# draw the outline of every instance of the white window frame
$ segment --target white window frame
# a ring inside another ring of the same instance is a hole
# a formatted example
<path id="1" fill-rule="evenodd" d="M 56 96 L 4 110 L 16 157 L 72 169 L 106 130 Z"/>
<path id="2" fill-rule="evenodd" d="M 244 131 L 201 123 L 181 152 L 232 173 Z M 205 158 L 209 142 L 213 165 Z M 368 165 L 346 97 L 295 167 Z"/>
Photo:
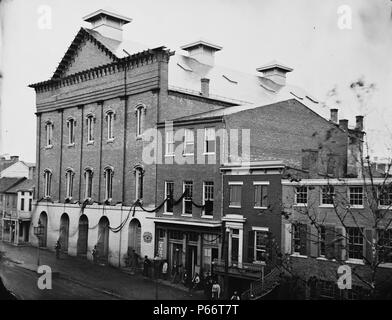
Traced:
<path id="1" fill-rule="evenodd" d="M 67 169 L 66 172 L 66 198 L 68 199 L 72 199 L 73 193 L 73 189 L 74 171 L 71 169 Z"/>
<path id="2" fill-rule="evenodd" d="M 215 128 L 213 127 L 207 127 L 209 128 L 205 128 L 204 137 L 204 154 L 209 155 L 215 154 L 216 150 L 216 135 Z M 214 141 L 214 151 L 207 152 L 207 142 L 210 141 Z M 207 133 L 208 131 L 213 132 L 213 140 L 211 139 L 207 139 L 209 138 Z"/>
<path id="3" fill-rule="evenodd" d="M 365 198 L 364 187 L 359 185 L 348 186 L 348 197 L 350 208 L 364 209 L 364 202 Z M 351 204 L 351 188 L 361 188 L 362 190 L 362 203 L 361 205 L 355 204 Z"/>
<path id="4" fill-rule="evenodd" d="M 114 111 L 110 110 L 106 112 L 107 130 L 107 140 L 109 141 L 113 141 L 115 137 L 114 136 L 114 121 L 115 115 Z"/>
<path id="5" fill-rule="evenodd" d="M 379 198 L 378 208 L 381 209 L 385 209 L 392 210 L 392 202 L 389 205 L 381 204 L 381 195 L 382 197 L 381 190 L 381 185 L 377 190 L 378 200 Z M 387 186 L 389 187 L 385 187 L 388 199 L 390 197 L 392 201 L 392 198 L 392 186 Z"/>
<path id="6" fill-rule="evenodd" d="M 327 187 L 332 187 L 333 189 L 333 191 L 332 196 L 333 194 L 332 200 L 336 194 L 335 187 L 336 186 L 330 185 L 322 185 L 324 186 L 320 186 L 320 207 L 324 207 L 329 208 L 334 207 L 334 206 L 333 202 L 332 204 L 323 203 L 324 200 L 323 195 L 323 189 Z"/>
<path id="7" fill-rule="evenodd" d="M 44 197 L 46 198 L 50 198 L 51 196 L 51 187 L 52 173 L 50 170 L 46 169 L 45 171 L 44 169 Z"/>
<path id="8" fill-rule="evenodd" d="M 270 185 L 270 182 L 268 181 L 254 181 L 253 184 L 254 188 L 256 188 L 256 186 L 260 186 L 262 188 L 264 186 L 266 187 Z M 252 208 L 257 209 L 268 209 L 268 207 L 262 206 L 255 206 L 255 202 L 254 205 L 254 207 Z M 261 202 L 263 202 L 263 199 L 261 199 Z M 255 189 L 254 192 L 255 194 Z M 268 192 L 267 193 L 268 195 Z"/>
<path id="9" fill-rule="evenodd" d="M 349 247 L 350 245 L 350 235 L 347 229 L 346 230 L 346 236 L 347 240 L 346 247 L 347 260 L 346 261 L 351 263 L 358 264 L 364 264 L 364 258 L 360 259 L 358 258 L 351 258 L 349 257 L 350 253 Z M 362 250 L 362 257 L 363 255 L 363 251 L 365 247 L 365 241 L 366 241 L 363 236 L 363 227 L 353 227 L 352 228 L 359 229 L 359 234 L 361 235 L 362 239 L 362 246 L 361 244 Z M 362 230 L 362 231 L 360 230 L 361 228 Z"/>
<path id="10" fill-rule="evenodd" d="M 212 186 L 212 201 L 214 205 L 215 186 L 214 181 L 203 181 L 203 197 L 202 202 L 204 206 L 205 204 L 206 198 L 205 196 L 207 187 L 211 188 Z M 212 214 L 207 214 L 205 213 L 205 209 L 203 209 L 202 212 L 202 217 L 205 218 L 213 218 L 213 211 Z M 207 183 L 212 183 L 212 185 L 207 185 Z"/>
<path id="11" fill-rule="evenodd" d="M 92 169 L 85 169 L 85 199 L 90 199 L 92 198 L 93 188 L 93 173 Z M 91 178 L 91 186 L 88 185 L 90 185 L 89 181 L 90 181 Z"/>
<path id="12" fill-rule="evenodd" d="M 309 187 L 304 185 L 294 186 L 295 202 L 295 206 L 302 206 L 304 207 L 308 205 L 309 197 Z M 298 203 L 298 195 L 297 188 L 306 188 L 306 203 Z"/>
<path id="13" fill-rule="evenodd" d="M 185 195 L 182 200 L 182 215 L 187 216 L 192 216 L 193 212 L 193 203 L 192 206 L 192 212 L 190 213 L 185 213 L 185 202 L 190 200 L 186 200 L 186 199 Z M 192 195 L 191 199 L 193 196 L 193 181 L 189 180 L 185 181 L 183 181 L 183 193 L 184 193 L 186 188 L 185 188 L 187 184 L 191 185 L 192 187 Z"/>
<path id="14" fill-rule="evenodd" d="M 47 121 L 45 125 L 46 133 L 46 148 L 50 148 L 53 147 L 53 123 L 51 121 Z"/>
<path id="15" fill-rule="evenodd" d="M 165 131 L 165 156 L 173 156 L 175 155 L 175 151 L 174 134 L 174 130 L 167 130 L 169 131 Z M 169 146 L 172 146 L 172 151 L 170 154 L 169 149 L 170 149 Z"/>
<path id="16" fill-rule="evenodd" d="M 144 115 L 143 117 L 144 111 L 144 106 L 142 105 L 140 105 L 136 107 L 135 115 L 136 113 L 136 137 L 138 138 L 142 136 L 143 132 L 143 127 Z"/>
<path id="17" fill-rule="evenodd" d="M 194 133 L 193 129 L 187 129 L 187 127 L 184 131 L 184 148 L 183 153 L 185 156 L 190 155 L 194 155 Z M 188 144 L 192 146 L 192 152 L 186 152 Z"/>
<path id="18" fill-rule="evenodd" d="M 167 187 L 169 183 L 173 185 L 173 196 L 174 194 L 174 182 L 172 181 L 165 181 L 165 192 L 164 190 L 165 194 L 165 198 L 167 197 L 168 193 L 168 189 Z M 162 212 L 166 215 L 173 215 L 174 207 L 172 212 L 168 212 L 167 209 L 167 200 L 164 205 L 164 212 Z"/>
<path id="19" fill-rule="evenodd" d="M 76 123 L 75 119 L 71 118 L 70 117 L 67 121 L 68 133 L 68 145 L 71 146 L 75 145 L 75 131 Z"/>
<path id="20" fill-rule="evenodd" d="M 113 178 L 114 172 L 113 168 L 109 167 L 108 167 L 104 169 L 105 187 L 105 200 L 107 201 L 111 201 L 113 196 Z"/>
<path id="21" fill-rule="evenodd" d="M 143 193 L 144 183 L 144 171 L 142 167 L 138 166 L 137 165 L 134 169 L 135 179 L 135 199 L 138 200 L 142 200 L 144 195 Z"/>
<path id="22" fill-rule="evenodd" d="M 241 181 L 231 181 L 228 183 L 229 187 L 229 208 L 241 208 L 242 206 L 242 190 L 243 182 Z M 241 190 L 240 195 L 240 205 L 232 205 L 230 204 L 231 200 L 230 194 L 232 185 L 233 186 L 238 186 L 242 187 L 239 189 Z"/>
<path id="23" fill-rule="evenodd" d="M 94 141 L 94 124 L 95 120 L 94 115 L 90 114 L 86 116 L 87 128 L 87 143 L 93 143 Z"/>
<path id="24" fill-rule="evenodd" d="M 252 227 L 252 230 L 254 234 L 254 250 L 253 254 L 254 260 L 253 258 L 254 263 L 262 263 L 262 261 L 258 260 L 257 259 L 257 232 L 269 232 L 269 228 L 267 227 Z"/>

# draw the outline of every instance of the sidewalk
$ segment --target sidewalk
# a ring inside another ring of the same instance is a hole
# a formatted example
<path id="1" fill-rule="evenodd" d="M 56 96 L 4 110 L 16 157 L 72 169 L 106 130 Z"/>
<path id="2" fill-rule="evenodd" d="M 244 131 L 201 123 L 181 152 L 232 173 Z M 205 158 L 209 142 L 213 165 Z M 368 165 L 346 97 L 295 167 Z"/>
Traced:
<path id="1" fill-rule="evenodd" d="M 141 274 L 131 275 L 115 267 L 95 265 L 87 260 L 76 257 L 66 255 L 62 255 L 60 260 L 56 260 L 55 253 L 45 249 L 40 249 L 40 264 L 50 266 L 54 275 L 62 278 L 104 293 L 109 294 L 121 299 L 132 300 L 156 300 L 156 283 L 150 279 L 144 279 Z M 5 259 L 9 259 L 21 267 L 35 272 L 37 268 L 37 248 L 30 246 L 15 246 L 4 242 L 0 242 L 0 252 L 4 252 Z M 194 292 L 191 297 L 182 285 L 172 284 L 168 281 L 158 280 L 158 300 L 182 300 L 205 299 L 204 295 L 200 292 Z"/>

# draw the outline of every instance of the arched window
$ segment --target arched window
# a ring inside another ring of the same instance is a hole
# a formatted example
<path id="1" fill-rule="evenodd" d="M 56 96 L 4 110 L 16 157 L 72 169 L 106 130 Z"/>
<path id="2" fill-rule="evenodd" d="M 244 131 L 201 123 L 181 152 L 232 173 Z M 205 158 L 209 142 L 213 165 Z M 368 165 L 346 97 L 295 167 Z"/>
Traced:
<path id="1" fill-rule="evenodd" d="M 87 142 L 90 143 L 94 141 L 94 128 L 95 118 L 93 114 L 89 114 L 86 116 L 87 128 Z"/>
<path id="2" fill-rule="evenodd" d="M 115 115 L 114 111 L 110 110 L 106 112 L 107 128 L 107 139 L 109 140 L 113 140 L 114 138 L 114 130 L 113 132 L 114 125 L 114 121 Z"/>
<path id="3" fill-rule="evenodd" d="M 105 186 L 105 200 L 109 200 L 109 202 L 112 198 L 112 187 L 113 177 L 114 171 L 112 167 L 108 166 L 104 168 Z"/>
<path id="4" fill-rule="evenodd" d="M 70 117 L 67 121 L 68 133 L 68 144 L 72 145 L 73 144 L 75 143 L 75 129 L 76 123 L 75 119 L 71 118 Z"/>
<path id="5" fill-rule="evenodd" d="M 51 170 L 47 169 L 45 169 L 44 172 L 44 196 L 45 198 L 49 198 L 51 195 L 51 184 L 52 174 Z"/>
<path id="6" fill-rule="evenodd" d="M 92 188 L 93 170 L 90 168 L 86 168 L 85 171 L 85 198 L 88 199 L 92 197 Z"/>
<path id="7" fill-rule="evenodd" d="M 51 147 L 53 142 L 53 122 L 49 120 L 48 120 L 45 125 L 46 133 L 46 147 Z"/>
<path id="8" fill-rule="evenodd" d="M 73 194 L 73 184 L 74 174 L 74 170 L 70 168 L 67 168 L 66 171 L 66 198 L 68 199 L 72 198 Z"/>
<path id="9" fill-rule="evenodd" d="M 141 104 L 140 104 L 135 107 L 136 122 L 136 136 L 139 137 L 142 135 L 144 127 L 144 116 L 146 112 L 146 108 L 145 105 Z"/>
<path id="10" fill-rule="evenodd" d="M 134 167 L 135 181 L 135 193 L 136 199 L 143 199 L 143 182 L 144 172 L 143 168 L 139 165 Z"/>

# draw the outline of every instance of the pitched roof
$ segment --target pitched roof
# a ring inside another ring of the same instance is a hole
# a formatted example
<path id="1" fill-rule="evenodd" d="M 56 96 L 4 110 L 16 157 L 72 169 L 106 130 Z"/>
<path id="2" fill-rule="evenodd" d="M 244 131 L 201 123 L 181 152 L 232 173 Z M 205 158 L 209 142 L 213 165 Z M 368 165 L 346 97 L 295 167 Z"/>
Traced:
<path id="1" fill-rule="evenodd" d="M 26 179 L 22 181 L 13 186 L 9 189 L 8 188 L 7 193 L 16 193 L 19 191 L 32 191 L 34 186 L 34 180 L 30 179 Z"/>
<path id="2" fill-rule="evenodd" d="M 0 178 L 0 193 L 5 193 L 14 186 L 25 180 L 27 178 L 16 178 L 2 177 L 4 178 Z"/>

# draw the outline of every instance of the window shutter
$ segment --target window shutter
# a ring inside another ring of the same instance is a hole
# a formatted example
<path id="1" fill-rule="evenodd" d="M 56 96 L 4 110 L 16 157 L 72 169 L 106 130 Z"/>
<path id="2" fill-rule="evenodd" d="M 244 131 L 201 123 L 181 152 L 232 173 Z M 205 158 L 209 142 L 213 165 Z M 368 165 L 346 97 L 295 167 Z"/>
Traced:
<path id="1" fill-rule="evenodd" d="M 300 226 L 299 224 L 300 232 L 300 254 L 305 256 L 306 254 L 307 256 L 307 244 L 308 240 L 307 229 L 307 225 L 303 224 L 301 224 Z"/>
<path id="2" fill-rule="evenodd" d="M 335 249 L 334 245 L 335 235 L 335 227 L 332 225 L 326 225 L 325 228 L 325 232 L 326 236 L 325 237 L 326 241 L 325 242 L 326 254 L 326 258 L 329 259 L 333 259 L 335 255 Z"/>
<path id="3" fill-rule="evenodd" d="M 345 231 L 343 227 L 336 227 L 335 230 L 335 259 L 344 261 L 345 259 L 344 250 L 346 242 L 344 236 L 345 238 Z"/>
<path id="4" fill-rule="evenodd" d="M 292 252 L 291 242 L 292 238 L 291 229 L 291 224 L 287 223 L 283 224 L 282 223 L 283 245 L 283 252 L 286 254 L 291 254 Z"/>
<path id="5" fill-rule="evenodd" d="M 318 257 L 319 255 L 319 239 L 318 230 L 313 226 L 309 226 L 309 247 L 310 247 L 309 251 L 309 255 L 312 257 Z"/>
<path id="6" fill-rule="evenodd" d="M 252 263 L 255 259 L 254 254 L 254 231 L 249 231 L 248 236 L 248 262 Z"/>
<path id="7" fill-rule="evenodd" d="M 373 230 L 374 229 L 365 229 L 364 233 L 365 237 L 364 242 L 364 257 L 366 257 L 366 259 L 365 263 L 371 263 L 373 259 L 373 249 L 372 245 L 374 237 Z"/>

